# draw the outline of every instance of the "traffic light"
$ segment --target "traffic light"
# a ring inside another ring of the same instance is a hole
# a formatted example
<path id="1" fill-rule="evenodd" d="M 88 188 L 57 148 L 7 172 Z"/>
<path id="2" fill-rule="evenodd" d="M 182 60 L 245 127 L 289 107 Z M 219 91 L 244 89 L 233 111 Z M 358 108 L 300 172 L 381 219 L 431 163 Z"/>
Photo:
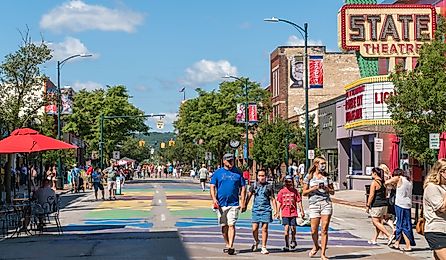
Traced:
<path id="1" fill-rule="evenodd" d="M 165 148 L 165 143 L 163 141 L 160 145 L 160 148 L 163 149 Z"/>
<path id="2" fill-rule="evenodd" d="M 169 142 L 169 146 L 175 146 L 175 141 L 171 139 Z"/>
<path id="3" fill-rule="evenodd" d="M 145 145 L 145 141 L 144 140 L 140 140 L 138 143 L 139 147 L 144 147 Z"/>

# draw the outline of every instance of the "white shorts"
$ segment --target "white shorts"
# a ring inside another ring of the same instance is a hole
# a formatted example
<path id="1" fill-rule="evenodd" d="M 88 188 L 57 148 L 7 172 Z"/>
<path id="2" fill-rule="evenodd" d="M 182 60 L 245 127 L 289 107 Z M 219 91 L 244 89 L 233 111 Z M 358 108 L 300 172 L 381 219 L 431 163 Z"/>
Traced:
<path id="1" fill-rule="evenodd" d="M 239 215 L 240 207 L 238 206 L 228 206 L 224 207 L 221 207 L 221 208 L 217 210 L 218 216 L 218 221 L 221 226 L 232 226 L 236 224 Z"/>
<path id="2" fill-rule="evenodd" d="M 381 207 L 371 207 L 369 211 L 370 216 L 376 218 L 380 218 L 384 217 L 387 213 L 387 206 L 383 206 Z"/>
<path id="3" fill-rule="evenodd" d="M 322 214 L 323 215 L 332 215 L 333 211 L 332 202 L 330 201 L 324 200 L 314 203 L 310 204 L 309 207 L 309 215 L 310 219 L 315 218 L 320 218 Z"/>
<path id="4" fill-rule="evenodd" d="M 116 182 L 114 181 L 107 181 L 107 188 L 109 191 L 113 189 L 116 189 Z"/>

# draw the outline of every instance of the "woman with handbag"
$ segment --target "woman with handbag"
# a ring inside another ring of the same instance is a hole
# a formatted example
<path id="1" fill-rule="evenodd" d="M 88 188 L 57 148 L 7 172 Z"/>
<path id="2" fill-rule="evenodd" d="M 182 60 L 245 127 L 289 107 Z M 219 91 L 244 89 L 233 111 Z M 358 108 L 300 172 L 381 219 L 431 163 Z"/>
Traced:
<path id="1" fill-rule="evenodd" d="M 396 220 L 395 241 L 394 245 L 391 248 L 396 249 L 403 251 L 412 251 L 412 246 L 416 245 L 413 233 L 411 219 L 412 197 L 412 191 L 413 185 L 406 173 L 400 169 L 396 169 L 393 173 L 393 177 L 386 182 L 386 186 L 391 185 L 396 186 L 395 207 Z M 399 246 L 401 242 L 405 243 L 405 247 L 401 248 Z M 391 243 L 389 241 L 389 246 Z"/>
<path id="2" fill-rule="evenodd" d="M 434 165 L 427 176 L 424 184 L 423 207 L 425 223 L 424 230 L 424 235 L 430 247 L 433 251 L 434 259 L 446 260 L 446 159 L 439 159 Z"/>

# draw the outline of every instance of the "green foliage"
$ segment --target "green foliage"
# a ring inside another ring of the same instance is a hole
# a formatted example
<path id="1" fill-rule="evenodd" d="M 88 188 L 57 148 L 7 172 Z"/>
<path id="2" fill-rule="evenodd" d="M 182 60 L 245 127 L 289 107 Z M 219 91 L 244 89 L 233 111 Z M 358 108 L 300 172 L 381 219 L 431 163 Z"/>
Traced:
<path id="1" fill-rule="evenodd" d="M 0 66 L 0 98 L 1 102 L 0 109 L 0 129 L 5 130 L 9 132 L 17 128 L 26 126 L 31 123 L 36 116 L 39 109 L 41 109 L 45 102 L 43 95 L 43 89 L 45 78 L 40 72 L 39 66 L 51 59 L 51 50 L 46 46 L 44 42 L 36 43 L 32 41 L 27 32 L 25 35 L 22 35 L 22 44 L 16 52 L 6 55 L 5 59 Z"/>
<path id="2" fill-rule="evenodd" d="M 254 159 L 264 167 L 270 169 L 274 169 L 280 166 L 285 160 L 286 149 L 287 145 L 287 141 L 294 135 L 296 130 L 286 121 L 279 118 L 274 122 L 270 123 L 266 122 L 261 125 L 258 130 L 254 140 L 253 155 Z"/>
<path id="3" fill-rule="evenodd" d="M 146 159 L 150 158 L 150 148 L 146 143 L 144 146 L 140 146 L 139 143 L 140 139 L 132 137 L 127 137 L 121 142 L 122 146 L 119 148 L 121 157 L 128 157 L 128 158 L 136 160 L 140 162 Z"/>
<path id="4" fill-rule="evenodd" d="M 444 41 L 444 36 L 446 32 L 445 20 L 441 17 L 437 29 L 434 41 L 424 44 L 421 49 L 417 68 L 413 71 L 406 71 L 398 69 L 391 76 L 397 95 L 392 96 L 388 101 L 389 110 L 395 123 L 395 128 L 399 136 L 402 136 L 404 149 L 412 156 L 418 160 L 431 163 L 435 161 L 435 151 L 429 149 L 429 133 L 438 133 L 446 131 L 446 69 L 446 45 Z"/>
<path id="5" fill-rule="evenodd" d="M 296 144 L 296 148 L 290 150 L 290 158 L 294 161 L 300 162 L 304 162 L 305 158 L 305 129 L 303 123 L 299 128 L 295 129 L 294 136 L 290 141 L 290 143 Z M 309 149 L 315 150 L 315 154 L 316 156 L 320 154 L 317 146 L 318 128 L 315 122 L 315 116 L 316 115 L 312 114 L 308 116 L 310 120 L 309 127 Z"/>
<path id="6" fill-rule="evenodd" d="M 66 116 L 63 120 L 67 122 L 64 128 L 64 132 L 71 132 L 75 134 L 86 142 L 88 146 L 88 153 L 94 150 L 98 150 L 100 138 L 100 119 L 101 115 L 108 116 L 123 116 L 121 115 L 136 116 L 145 114 L 128 101 L 130 97 L 125 86 L 118 85 L 104 89 L 99 89 L 91 91 L 83 90 L 79 91 L 74 97 L 73 114 Z M 113 151 L 118 144 L 123 144 L 127 138 L 132 135 L 132 132 L 146 132 L 150 129 L 144 124 L 144 117 L 132 117 L 128 118 L 122 118 L 108 119 L 104 120 L 104 154 L 108 155 Z"/>
<path id="7" fill-rule="evenodd" d="M 236 113 L 236 108 L 238 103 L 243 103 L 247 100 L 244 95 L 244 82 L 248 82 L 248 98 L 250 102 L 257 102 L 258 108 L 259 120 L 264 122 L 269 106 L 269 94 L 266 90 L 262 89 L 258 83 L 248 81 L 247 79 L 241 79 L 244 81 L 225 82 L 221 83 L 218 90 L 208 92 L 201 89 L 197 89 L 198 97 L 193 99 L 188 100 L 181 105 L 179 112 L 179 119 L 174 123 L 175 127 L 178 131 L 178 139 L 180 140 L 192 150 L 196 149 L 194 155 L 198 153 L 202 154 L 205 150 L 213 153 L 217 158 L 221 158 L 225 151 L 229 149 L 228 142 L 232 139 L 241 139 L 241 134 L 244 133 L 244 125 L 235 123 Z M 203 143 L 194 149 L 193 146 L 201 139 Z M 252 126 L 250 130 L 255 130 L 256 126 Z"/>

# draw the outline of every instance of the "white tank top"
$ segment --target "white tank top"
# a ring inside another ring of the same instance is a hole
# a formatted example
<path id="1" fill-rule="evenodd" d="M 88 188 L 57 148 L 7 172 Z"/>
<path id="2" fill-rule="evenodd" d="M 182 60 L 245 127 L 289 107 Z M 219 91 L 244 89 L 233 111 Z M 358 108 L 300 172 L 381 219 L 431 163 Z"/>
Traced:
<path id="1" fill-rule="evenodd" d="M 412 207 L 412 182 L 408 181 L 406 177 L 400 176 L 402 182 L 400 187 L 397 187 L 396 192 L 395 205 L 396 205 L 402 208 L 409 209 Z"/>

